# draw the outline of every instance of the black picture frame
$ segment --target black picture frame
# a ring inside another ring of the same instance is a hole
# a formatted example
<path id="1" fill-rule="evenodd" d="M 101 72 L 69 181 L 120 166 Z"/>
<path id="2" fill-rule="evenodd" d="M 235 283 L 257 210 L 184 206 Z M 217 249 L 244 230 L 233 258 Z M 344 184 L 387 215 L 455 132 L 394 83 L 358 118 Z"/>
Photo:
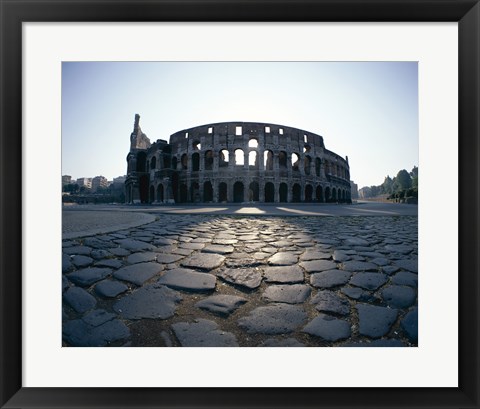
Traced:
<path id="1" fill-rule="evenodd" d="M 334 407 L 351 408 L 427 408 L 479 408 L 479 245 L 479 208 L 480 52 L 480 5 L 474 0 L 260 0 L 185 0 L 101 0 L 59 0 L 0 0 L 1 41 L 0 58 L 1 67 L 0 132 L 0 289 L 1 293 L 0 372 L 0 406 L 6 408 L 107 408 L 170 408 L 318 408 Z M 459 35 L 459 305 L 459 388 L 241 388 L 67 388 L 22 388 L 22 276 L 22 171 L 22 22 L 61 22 L 96 21 L 100 22 L 131 21 L 293 21 L 369 21 L 394 22 L 399 21 L 458 22 Z"/>

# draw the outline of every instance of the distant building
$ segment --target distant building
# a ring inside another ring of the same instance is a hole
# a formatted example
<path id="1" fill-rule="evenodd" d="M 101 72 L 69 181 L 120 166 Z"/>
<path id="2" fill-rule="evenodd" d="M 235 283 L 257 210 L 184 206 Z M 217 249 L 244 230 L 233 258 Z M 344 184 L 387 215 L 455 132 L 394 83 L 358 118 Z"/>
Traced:
<path id="1" fill-rule="evenodd" d="M 126 178 L 126 176 L 121 176 L 114 178 L 112 182 L 112 187 L 116 189 L 119 188 L 123 188 L 125 184 Z"/>
<path id="2" fill-rule="evenodd" d="M 80 188 L 83 187 L 84 187 L 87 189 L 91 189 L 92 187 L 92 178 L 79 178 L 76 183 L 78 184 Z"/>
<path id="3" fill-rule="evenodd" d="M 72 177 L 69 175 L 62 175 L 62 186 L 64 186 L 72 183 L 75 181 L 72 181 Z"/>
<path id="4" fill-rule="evenodd" d="M 108 180 L 103 176 L 97 176 L 93 178 L 91 182 L 91 186 L 92 192 L 96 192 L 100 189 L 98 188 L 103 188 L 103 189 L 108 187 Z"/>

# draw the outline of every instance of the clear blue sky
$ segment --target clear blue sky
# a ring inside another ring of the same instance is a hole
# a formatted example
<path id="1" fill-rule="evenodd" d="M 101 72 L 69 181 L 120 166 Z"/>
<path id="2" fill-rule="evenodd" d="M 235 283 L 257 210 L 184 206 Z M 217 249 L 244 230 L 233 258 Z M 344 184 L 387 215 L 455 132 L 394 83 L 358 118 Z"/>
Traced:
<path id="1" fill-rule="evenodd" d="M 72 175 L 73 179 L 103 175 L 109 180 L 126 173 L 126 161 L 135 114 L 141 114 L 140 127 L 152 142 L 158 139 L 168 139 L 171 134 L 184 129 L 208 123 L 232 121 L 261 122 L 291 126 L 322 135 L 327 149 L 349 158 L 351 179 L 360 187 L 381 184 L 386 175 L 394 176 L 401 168 L 409 171 L 418 164 L 418 72 L 417 62 L 127 62 L 64 62 L 62 68 L 62 174 Z"/>

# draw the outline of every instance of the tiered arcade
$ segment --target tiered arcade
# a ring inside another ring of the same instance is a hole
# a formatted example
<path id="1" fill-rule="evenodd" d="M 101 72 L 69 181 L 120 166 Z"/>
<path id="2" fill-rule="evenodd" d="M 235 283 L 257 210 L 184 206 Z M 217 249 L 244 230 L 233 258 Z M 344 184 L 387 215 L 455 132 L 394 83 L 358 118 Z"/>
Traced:
<path id="1" fill-rule="evenodd" d="M 328 202 L 351 203 L 350 177 L 348 160 L 325 148 L 323 137 L 310 132 L 286 126 L 266 123 L 238 122 L 213 123 L 180 131 L 170 136 L 170 141 L 158 140 L 152 144 L 139 127 L 139 115 L 135 115 L 134 130 L 131 135 L 131 145 L 127 160 L 126 203 L 216 203 L 269 202 L 273 203 L 310 202 Z"/>

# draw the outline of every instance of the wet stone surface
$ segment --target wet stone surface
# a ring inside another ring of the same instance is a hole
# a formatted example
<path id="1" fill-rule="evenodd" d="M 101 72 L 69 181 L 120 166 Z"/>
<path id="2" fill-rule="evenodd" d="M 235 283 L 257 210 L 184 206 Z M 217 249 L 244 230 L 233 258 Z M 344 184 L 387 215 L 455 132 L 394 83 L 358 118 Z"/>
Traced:
<path id="1" fill-rule="evenodd" d="M 284 217 L 159 214 L 155 222 L 115 232 L 65 240 L 62 245 L 63 346 L 200 347 L 405 347 L 418 346 L 418 288 L 417 216 L 390 217 Z"/>

